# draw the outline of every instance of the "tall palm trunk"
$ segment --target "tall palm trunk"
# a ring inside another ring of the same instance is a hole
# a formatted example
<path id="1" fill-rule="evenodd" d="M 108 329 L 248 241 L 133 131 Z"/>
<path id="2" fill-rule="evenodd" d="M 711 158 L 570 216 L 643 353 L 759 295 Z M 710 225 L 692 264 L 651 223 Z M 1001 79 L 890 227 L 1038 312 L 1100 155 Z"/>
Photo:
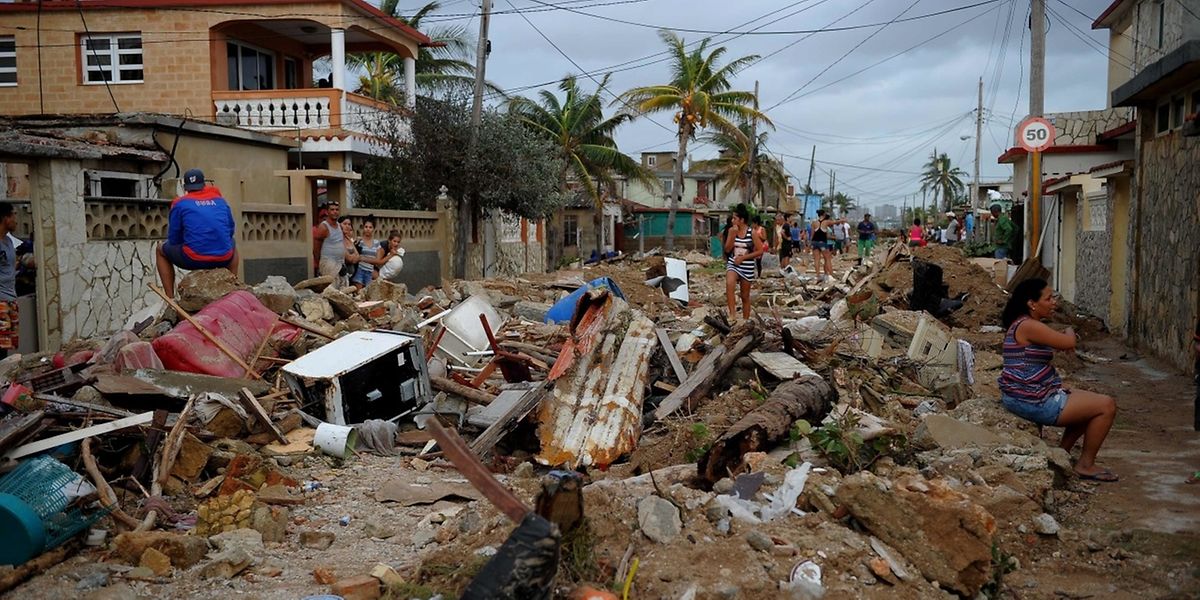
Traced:
<path id="1" fill-rule="evenodd" d="M 674 188 L 669 205 L 665 244 L 668 251 L 674 251 L 674 240 L 676 217 L 676 212 L 682 198 L 684 183 L 684 160 L 686 156 L 688 139 L 690 135 L 690 127 L 686 120 L 681 120 L 679 131 L 678 153 L 674 166 Z"/>
<path id="2" fill-rule="evenodd" d="M 558 211 L 546 218 L 546 237 L 544 241 L 546 262 L 545 268 L 546 272 L 552 272 L 558 269 L 563 253 L 564 240 L 562 231 L 560 227 L 563 217 L 563 211 Z M 567 174 L 565 168 L 560 174 L 560 188 L 565 196 L 570 192 L 567 182 Z"/>
<path id="3" fill-rule="evenodd" d="M 596 251 L 598 256 L 603 255 L 604 251 L 603 237 L 604 211 L 604 204 L 602 199 L 597 204 L 593 213 L 594 240 Z"/>

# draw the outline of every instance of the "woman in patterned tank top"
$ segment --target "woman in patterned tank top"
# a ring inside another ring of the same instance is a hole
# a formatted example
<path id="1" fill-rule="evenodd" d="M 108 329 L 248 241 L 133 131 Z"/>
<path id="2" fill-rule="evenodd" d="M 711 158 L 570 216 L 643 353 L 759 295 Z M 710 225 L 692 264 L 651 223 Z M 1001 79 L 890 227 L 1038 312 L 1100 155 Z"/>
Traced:
<path id="1" fill-rule="evenodd" d="M 1002 320 L 1007 330 L 1004 342 L 1004 366 L 998 381 L 1004 407 L 1016 415 L 1041 425 L 1057 425 L 1065 428 L 1059 445 L 1069 453 L 1082 437 L 1083 443 L 1082 451 L 1074 467 L 1081 478 L 1109 482 L 1118 481 L 1116 474 L 1095 464 L 1096 456 L 1115 419 L 1116 405 L 1112 397 L 1092 392 L 1065 387 L 1051 363 L 1055 350 L 1074 351 L 1077 341 L 1075 333 L 1069 328 L 1064 332 L 1055 331 L 1042 321 L 1052 315 L 1057 305 L 1056 297 L 1045 280 L 1031 279 L 1019 284 L 1013 292 L 1004 310 Z"/>
<path id="2" fill-rule="evenodd" d="M 749 212 L 745 204 L 738 204 L 732 215 L 732 226 L 728 229 L 724 242 L 724 249 L 727 256 L 726 275 L 726 291 L 728 314 L 731 322 L 737 322 L 735 291 L 740 285 L 740 293 L 742 304 L 742 317 L 748 320 L 750 316 L 750 285 L 756 275 L 755 260 L 762 255 L 764 241 L 759 234 L 749 227 Z"/>

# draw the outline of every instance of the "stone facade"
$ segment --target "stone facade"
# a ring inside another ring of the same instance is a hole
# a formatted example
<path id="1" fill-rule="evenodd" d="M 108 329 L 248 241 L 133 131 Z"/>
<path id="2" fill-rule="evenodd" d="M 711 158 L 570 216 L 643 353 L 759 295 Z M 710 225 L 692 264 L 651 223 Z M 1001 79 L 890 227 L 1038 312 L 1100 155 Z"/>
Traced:
<path id="1" fill-rule="evenodd" d="M 1200 0 L 1173 0 L 1162 2 L 1151 0 L 1141 0 L 1132 6 L 1132 31 L 1126 33 L 1141 43 L 1133 43 L 1134 51 L 1132 56 L 1131 75 L 1135 74 L 1177 48 L 1186 40 L 1200 38 L 1200 20 L 1195 15 L 1200 14 Z M 1159 17 L 1157 12 L 1160 6 L 1164 12 L 1163 17 L 1162 43 L 1159 45 Z M 1122 63 L 1131 62 L 1122 59 Z"/>
<path id="2" fill-rule="evenodd" d="M 1046 117 L 1054 124 L 1056 137 L 1055 146 L 1080 145 L 1089 145 L 1097 143 L 1097 135 L 1120 126 L 1130 121 L 1133 117 L 1132 109 L 1124 107 L 1100 110 L 1052 113 Z"/>
<path id="3" fill-rule="evenodd" d="M 1075 275 L 1076 285 L 1074 302 L 1078 307 L 1089 314 L 1107 319 L 1111 290 L 1109 277 L 1111 256 L 1111 234 L 1107 231 L 1085 231 L 1083 225 L 1087 218 L 1081 202 L 1080 218 L 1079 235 L 1076 248 Z"/>
<path id="4" fill-rule="evenodd" d="M 1194 364 L 1190 338 L 1200 316 L 1200 245 L 1195 243 L 1195 234 L 1200 228 L 1200 137 L 1184 138 L 1178 130 L 1154 138 L 1150 123 L 1138 123 L 1142 131 L 1134 198 L 1135 210 L 1130 224 L 1134 250 L 1133 293 L 1129 335 L 1138 347 L 1151 351 L 1185 371 L 1191 371 Z"/>

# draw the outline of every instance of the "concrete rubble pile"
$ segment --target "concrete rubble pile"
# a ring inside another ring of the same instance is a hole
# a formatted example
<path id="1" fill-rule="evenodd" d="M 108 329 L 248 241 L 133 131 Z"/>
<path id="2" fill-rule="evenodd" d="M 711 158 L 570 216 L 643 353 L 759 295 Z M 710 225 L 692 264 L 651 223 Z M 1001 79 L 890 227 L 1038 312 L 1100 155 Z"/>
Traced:
<path id="1" fill-rule="evenodd" d="M 52 510 L 68 527 L 27 519 L 0 573 L 0 594 L 80 553 L 96 566 L 68 584 L 81 590 L 131 584 L 153 596 L 210 585 L 295 585 L 290 592 L 358 598 L 505 597 L 672 598 L 969 597 L 1000 592 L 1007 574 L 1042 548 L 1037 539 L 1069 539 L 1052 516 L 1080 494 L 1066 452 L 1046 445 L 1036 428 L 1004 412 L 996 398 L 999 334 L 958 311 L 913 311 L 912 261 L 940 261 L 897 245 L 864 264 L 839 263 L 840 276 L 826 282 L 766 266 L 753 294 L 757 317 L 732 325 L 724 316 L 723 262 L 695 253 L 633 257 L 518 280 L 452 281 L 414 292 L 382 280 L 356 291 L 320 277 L 292 285 L 277 276 L 248 288 L 223 271 L 193 272 L 180 283 L 177 297 L 131 318 L 129 328 L 107 339 L 74 341 L 60 352 L 0 360 L 5 387 L 0 434 L 0 500 L 34 504 L 4 482 L 62 470 L 70 500 Z M 296 560 L 333 551 L 360 517 L 363 537 L 409 543 L 391 562 L 296 569 Z M 940 294 L 960 311 L 982 311 L 968 296 L 1004 297 L 989 273 L 964 261 L 945 265 L 949 287 Z M 186 327 L 238 376 L 204 374 L 208 359 L 189 361 L 187 344 L 167 346 Z M 240 297 L 270 315 L 265 328 L 234 327 L 218 306 Z M 348 507 L 332 472 L 379 478 Z M 415 528 L 402 532 L 371 516 L 399 507 L 420 511 Z M 171 364 L 199 365 L 192 372 L 171 369 Z"/>

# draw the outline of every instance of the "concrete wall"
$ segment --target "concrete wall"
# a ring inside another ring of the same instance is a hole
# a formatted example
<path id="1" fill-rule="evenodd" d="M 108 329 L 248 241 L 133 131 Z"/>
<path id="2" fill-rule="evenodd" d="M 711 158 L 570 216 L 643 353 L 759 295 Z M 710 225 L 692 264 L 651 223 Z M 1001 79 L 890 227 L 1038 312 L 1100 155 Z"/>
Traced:
<path id="1" fill-rule="evenodd" d="M 1131 277 L 1133 254 L 1131 246 L 1132 235 L 1131 228 L 1131 178 L 1126 176 L 1110 179 L 1107 229 L 1111 235 L 1109 287 L 1108 322 L 1110 330 L 1117 335 L 1127 335 L 1129 319 L 1129 307 L 1132 301 Z"/>
<path id="2" fill-rule="evenodd" d="M 1098 134 L 1111 130 L 1126 123 L 1132 118 L 1133 111 L 1129 106 L 1099 110 L 1051 113 L 1046 117 L 1054 124 L 1056 137 L 1055 146 L 1078 145 L 1088 145 L 1096 143 Z"/>
<path id="3" fill-rule="evenodd" d="M 1178 130 L 1155 138 L 1150 119 L 1139 120 L 1140 135 L 1132 227 L 1135 256 L 1130 338 L 1141 348 L 1151 351 L 1185 371 L 1191 372 L 1194 362 L 1191 346 L 1191 337 L 1200 315 L 1200 245 L 1195 243 L 1195 233 L 1200 229 L 1200 138 L 1184 138 Z M 1150 106 L 1138 106 L 1144 115 Z"/>
<path id="4" fill-rule="evenodd" d="M 1137 41 L 1132 55 L 1125 55 L 1133 60 L 1133 73 L 1141 71 L 1144 67 L 1160 59 L 1165 55 L 1179 47 L 1185 40 L 1200 38 L 1200 20 L 1195 16 L 1200 14 L 1200 0 L 1169 0 L 1158 2 L 1151 0 L 1139 0 L 1132 11 L 1133 24 L 1131 34 Z M 1160 5 L 1164 10 L 1164 22 L 1163 41 L 1160 48 L 1159 44 L 1158 28 L 1159 20 L 1157 10 Z"/>
<path id="5" fill-rule="evenodd" d="M 1078 234 L 1076 247 L 1074 304 L 1088 313 L 1101 318 L 1111 327 L 1109 309 L 1111 290 L 1110 272 L 1111 266 L 1111 246 L 1112 236 L 1110 232 L 1107 206 L 1111 201 L 1112 191 L 1105 189 L 1094 193 L 1084 192 L 1080 194 L 1076 223 Z M 1097 194 L 1105 206 L 1103 228 L 1094 229 L 1100 214 L 1093 214 L 1093 203 L 1097 201 Z"/>

